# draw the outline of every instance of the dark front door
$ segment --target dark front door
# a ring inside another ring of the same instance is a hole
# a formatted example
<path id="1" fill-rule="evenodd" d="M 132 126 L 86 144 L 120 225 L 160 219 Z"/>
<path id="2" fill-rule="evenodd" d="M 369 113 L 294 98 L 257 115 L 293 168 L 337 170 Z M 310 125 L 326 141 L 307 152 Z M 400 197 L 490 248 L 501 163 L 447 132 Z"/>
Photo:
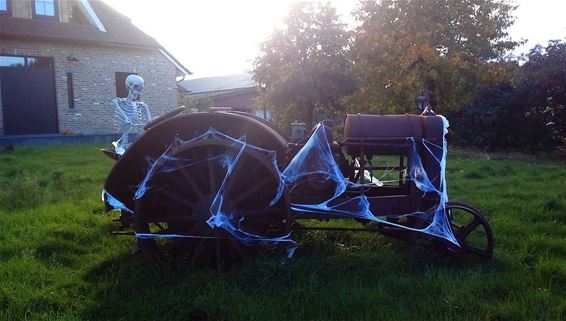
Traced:
<path id="1" fill-rule="evenodd" d="M 57 117 L 53 69 L 49 67 L 2 67 L 0 70 L 0 76 L 3 116 L 4 130 L 4 135 L 48 134 L 58 133 Z"/>

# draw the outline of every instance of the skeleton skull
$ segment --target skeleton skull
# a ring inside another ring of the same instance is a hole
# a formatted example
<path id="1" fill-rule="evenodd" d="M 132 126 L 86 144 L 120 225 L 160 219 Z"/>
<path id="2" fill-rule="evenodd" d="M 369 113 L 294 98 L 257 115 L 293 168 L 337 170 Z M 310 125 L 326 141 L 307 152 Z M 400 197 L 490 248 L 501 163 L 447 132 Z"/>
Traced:
<path id="1" fill-rule="evenodd" d="M 126 78 L 125 83 L 127 89 L 128 89 L 129 93 L 128 98 L 131 100 L 137 100 L 142 91 L 144 87 L 144 79 L 137 75 L 130 75 Z"/>

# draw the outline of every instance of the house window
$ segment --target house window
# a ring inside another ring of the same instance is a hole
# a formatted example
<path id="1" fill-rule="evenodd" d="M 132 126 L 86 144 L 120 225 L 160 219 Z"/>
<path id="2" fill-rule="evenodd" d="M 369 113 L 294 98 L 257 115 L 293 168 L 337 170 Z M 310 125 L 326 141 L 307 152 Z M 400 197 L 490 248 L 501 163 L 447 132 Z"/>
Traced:
<path id="1" fill-rule="evenodd" d="M 75 108 L 74 103 L 74 99 L 73 80 L 73 74 L 70 72 L 68 72 L 67 75 L 67 80 L 68 100 L 68 105 L 69 109 L 73 109 Z"/>
<path id="2" fill-rule="evenodd" d="M 11 0 L 0 0 L 0 15 L 10 15 L 11 13 Z"/>
<path id="3" fill-rule="evenodd" d="M 116 97 L 122 98 L 126 98 L 128 95 L 128 91 L 125 85 L 125 81 L 128 76 L 131 75 L 137 75 L 137 73 L 129 72 L 116 72 L 115 74 L 116 88 Z"/>
<path id="4" fill-rule="evenodd" d="M 33 14 L 34 18 L 49 19 L 58 19 L 58 0 L 33 0 Z"/>
<path id="5" fill-rule="evenodd" d="M 10 56 L 0 56 L 0 67 L 24 67 L 26 64 L 26 58 L 24 57 Z"/>
<path id="6" fill-rule="evenodd" d="M 51 58 L 43 57 L 35 57 L 13 56 L 0 56 L 0 67 L 25 67 L 50 68 L 53 66 L 53 62 Z"/>

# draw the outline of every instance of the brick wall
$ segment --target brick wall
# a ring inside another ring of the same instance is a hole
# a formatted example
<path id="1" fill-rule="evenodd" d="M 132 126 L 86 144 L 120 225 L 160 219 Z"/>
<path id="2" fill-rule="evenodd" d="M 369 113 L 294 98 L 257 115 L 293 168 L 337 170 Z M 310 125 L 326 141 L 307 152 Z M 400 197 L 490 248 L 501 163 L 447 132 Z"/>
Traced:
<path id="1" fill-rule="evenodd" d="M 57 110 L 60 134 L 69 128 L 76 134 L 103 134 L 116 132 L 113 125 L 114 107 L 111 101 L 116 95 L 115 72 L 137 72 L 145 81 L 145 86 L 142 95 L 142 100 L 148 104 L 153 117 L 159 116 L 177 107 L 176 68 L 156 49 L 131 49 L 127 48 L 66 44 L 18 40 L 3 39 L 0 43 L 0 55 L 11 55 L 52 57 L 54 61 Z M 73 72 L 74 102 L 74 109 L 69 109 L 67 83 L 67 72 Z M 2 106 L 0 99 L 0 135 L 3 135 Z M 77 58 L 76 62 L 70 61 L 66 58 L 71 55 Z"/>

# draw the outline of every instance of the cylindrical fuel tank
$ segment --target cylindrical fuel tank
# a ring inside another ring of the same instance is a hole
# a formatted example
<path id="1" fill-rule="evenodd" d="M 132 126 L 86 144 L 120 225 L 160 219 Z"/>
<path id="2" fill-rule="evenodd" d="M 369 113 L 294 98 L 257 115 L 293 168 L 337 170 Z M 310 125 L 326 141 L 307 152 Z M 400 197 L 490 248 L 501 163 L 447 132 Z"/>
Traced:
<path id="1" fill-rule="evenodd" d="M 400 115 L 379 115 L 347 114 L 344 126 L 344 134 L 345 152 L 350 155 L 355 156 L 359 155 L 362 145 L 365 155 L 384 154 L 389 154 L 391 149 L 386 146 L 390 145 L 393 147 L 404 142 L 410 137 L 419 140 L 423 138 L 436 143 L 441 143 L 443 135 L 443 122 L 442 118 L 438 116 Z"/>

